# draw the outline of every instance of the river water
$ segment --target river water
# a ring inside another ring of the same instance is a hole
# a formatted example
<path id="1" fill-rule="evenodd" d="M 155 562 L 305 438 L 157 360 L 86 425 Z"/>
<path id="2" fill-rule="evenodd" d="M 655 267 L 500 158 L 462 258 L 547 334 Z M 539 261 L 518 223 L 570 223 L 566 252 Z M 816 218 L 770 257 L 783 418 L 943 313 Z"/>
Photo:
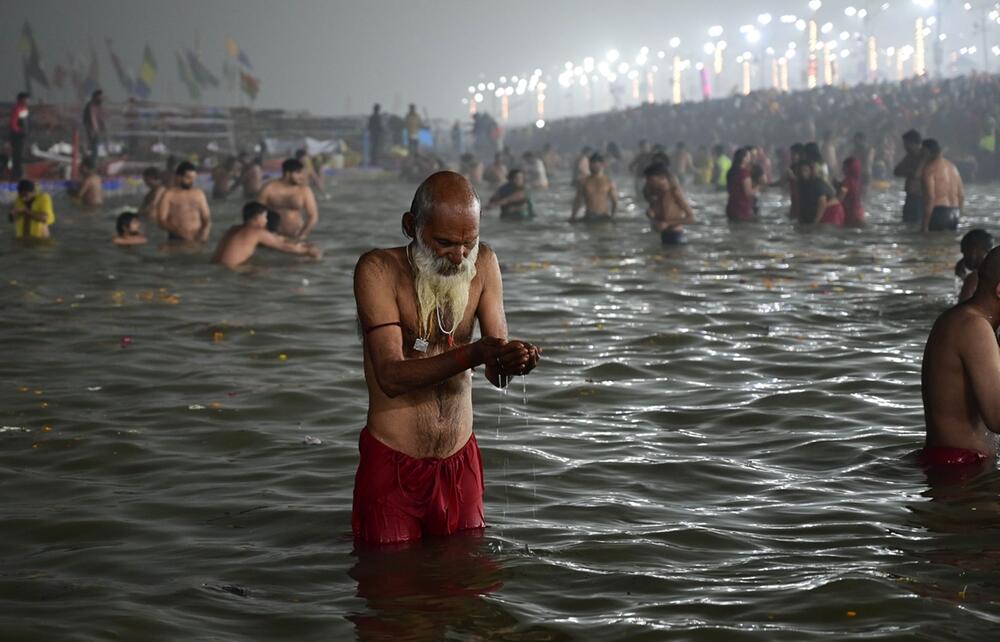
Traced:
<path id="1" fill-rule="evenodd" d="M 403 551 L 355 554 L 348 530 L 358 437 L 367 405 L 351 285 L 352 265 L 364 250 L 401 243 L 398 219 L 412 197 L 413 184 L 342 178 L 323 207 L 316 239 L 327 253 L 320 263 L 262 255 L 252 276 L 208 266 L 208 253 L 167 255 L 152 247 L 128 250 L 111 247 L 112 213 L 78 213 L 62 201 L 52 247 L 17 248 L 6 229 L 0 241 L 3 362 L 0 366 L 0 637 L 4 640 L 441 640 L 652 640 L 987 639 L 1000 628 L 1000 475 L 993 468 L 965 479 L 931 479 L 913 463 L 924 436 L 919 384 L 920 355 L 929 325 L 956 295 L 957 234 L 920 235 L 897 227 L 900 196 L 895 190 L 869 195 L 870 227 L 842 232 L 797 231 L 784 220 L 780 194 L 766 195 L 761 225 L 726 226 L 721 194 L 693 192 L 703 224 L 689 228 L 689 246 L 664 249 L 631 204 L 614 226 L 566 225 L 571 195 L 565 186 L 537 196 L 538 220 L 510 225 L 487 213 L 481 232 L 502 260 L 511 335 L 541 344 L 545 358 L 536 372 L 504 393 L 475 381 L 476 421 L 487 477 L 485 534 L 434 540 Z M 1000 205 L 998 187 L 972 186 L 964 228 L 992 224 Z M 215 208 L 216 237 L 239 216 L 237 202 Z"/>

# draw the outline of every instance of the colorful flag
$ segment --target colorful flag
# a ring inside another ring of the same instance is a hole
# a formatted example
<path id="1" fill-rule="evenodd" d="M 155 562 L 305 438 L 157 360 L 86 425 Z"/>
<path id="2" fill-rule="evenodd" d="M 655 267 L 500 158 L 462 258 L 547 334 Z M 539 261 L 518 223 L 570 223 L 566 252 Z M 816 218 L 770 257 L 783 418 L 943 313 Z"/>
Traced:
<path id="1" fill-rule="evenodd" d="M 260 89 L 260 80 L 245 72 L 241 71 L 240 74 L 242 91 L 249 97 L 251 101 L 254 101 L 259 93 Z"/>
<path id="2" fill-rule="evenodd" d="M 24 65 L 25 79 L 27 83 L 34 81 L 45 88 L 49 88 L 49 82 L 46 74 L 41 65 L 39 52 L 29 23 L 25 22 L 19 42 L 19 48 L 21 51 Z"/>
<path id="3" fill-rule="evenodd" d="M 247 55 L 239 46 L 235 40 L 231 37 L 227 37 L 226 42 L 226 46 L 229 56 L 239 62 L 248 69 L 252 70 L 252 66 Z"/>
<path id="4" fill-rule="evenodd" d="M 192 100 L 199 101 L 201 97 L 200 87 L 193 77 L 180 51 L 177 51 L 176 56 L 178 67 L 178 73 L 181 81 L 185 85 Z"/>
<path id="5" fill-rule="evenodd" d="M 135 93 L 135 81 L 126 71 L 120 59 L 113 49 L 111 38 L 106 38 L 106 43 L 111 60 L 119 82 L 126 91 L 129 96 Z"/>
<path id="6" fill-rule="evenodd" d="M 197 84 L 202 87 L 219 87 L 219 81 L 217 77 L 211 73 L 207 67 L 203 64 L 197 54 L 189 48 L 186 52 L 186 57 L 187 65 L 190 70 L 190 75 Z"/>
<path id="7" fill-rule="evenodd" d="M 137 96 L 143 99 L 148 99 L 151 94 L 153 84 L 157 75 L 158 67 L 156 61 L 148 44 L 144 48 L 143 60 L 135 84 L 135 92 Z"/>

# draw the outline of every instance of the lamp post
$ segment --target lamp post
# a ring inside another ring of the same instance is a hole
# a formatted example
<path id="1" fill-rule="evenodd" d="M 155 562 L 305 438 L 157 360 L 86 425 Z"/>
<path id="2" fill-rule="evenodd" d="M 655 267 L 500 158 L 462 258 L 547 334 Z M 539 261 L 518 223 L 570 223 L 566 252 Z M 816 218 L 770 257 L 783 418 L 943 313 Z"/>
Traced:
<path id="1" fill-rule="evenodd" d="M 681 60 L 679 56 L 675 54 L 673 58 L 672 71 L 672 101 L 674 105 L 682 103 L 681 77 Z"/>

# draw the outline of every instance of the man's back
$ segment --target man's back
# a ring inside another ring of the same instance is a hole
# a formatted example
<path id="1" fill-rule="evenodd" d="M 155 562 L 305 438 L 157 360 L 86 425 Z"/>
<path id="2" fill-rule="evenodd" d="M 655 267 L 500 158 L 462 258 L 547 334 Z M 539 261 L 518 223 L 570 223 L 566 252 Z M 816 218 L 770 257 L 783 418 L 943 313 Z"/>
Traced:
<path id="1" fill-rule="evenodd" d="M 260 202 L 272 209 L 279 210 L 298 210 L 304 207 L 305 187 L 290 185 L 280 179 L 275 179 L 265 184 L 260 192 Z"/>
<path id="2" fill-rule="evenodd" d="M 972 305 L 960 304 L 940 315 L 928 338 L 922 362 L 922 391 L 927 431 L 927 446 L 969 449 L 988 454 L 996 453 L 996 438 L 983 421 L 992 413 L 990 400 L 1000 394 L 1000 351 L 992 326 Z"/>
<path id="3" fill-rule="evenodd" d="M 253 255 L 259 240 L 260 230 L 243 225 L 236 225 L 229 228 L 220 241 L 212 259 L 212 263 L 220 263 L 229 267 L 234 267 L 245 262 Z"/>
<path id="4" fill-rule="evenodd" d="M 958 207 L 961 205 L 960 198 L 962 181 L 955 165 L 945 158 L 941 157 L 929 162 L 924 170 L 926 180 L 933 182 L 932 206 Z"/>

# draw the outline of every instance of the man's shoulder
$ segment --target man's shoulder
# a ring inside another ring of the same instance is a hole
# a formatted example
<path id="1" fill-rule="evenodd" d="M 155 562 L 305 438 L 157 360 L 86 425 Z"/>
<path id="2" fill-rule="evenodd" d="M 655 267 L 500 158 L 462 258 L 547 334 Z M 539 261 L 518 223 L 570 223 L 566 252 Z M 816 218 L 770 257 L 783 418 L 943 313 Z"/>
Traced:
<path id="1" fill-rule="evenodd" d="M 960 303 L 944 311 L 935 322 L 933 332 L 941 333 L 954 340 L 960 340 L 968 338 L 973 334 L 977 334 L 981 331 L 992 333 L 989 324 L 984 317 L 976 313 L 973 307 L 966 303 Z"/>
<path id="2" fill-rule="evenodd" d="M 386 275 L 397 273 L 402 268 L 402 257 L 405 257 L 405 247 L 395 247 L 393 248 L 376 248 L 363 253 L 359 258 L 354 271 L 372 274 L 373 276 Z"/>
<path id="3" fill-rule="evenodd" d="M 480 242 L 478 255 L 476 261 L 477 271 L 496 263 L 498 260 L 496 253 L 488 244 Z"/>

